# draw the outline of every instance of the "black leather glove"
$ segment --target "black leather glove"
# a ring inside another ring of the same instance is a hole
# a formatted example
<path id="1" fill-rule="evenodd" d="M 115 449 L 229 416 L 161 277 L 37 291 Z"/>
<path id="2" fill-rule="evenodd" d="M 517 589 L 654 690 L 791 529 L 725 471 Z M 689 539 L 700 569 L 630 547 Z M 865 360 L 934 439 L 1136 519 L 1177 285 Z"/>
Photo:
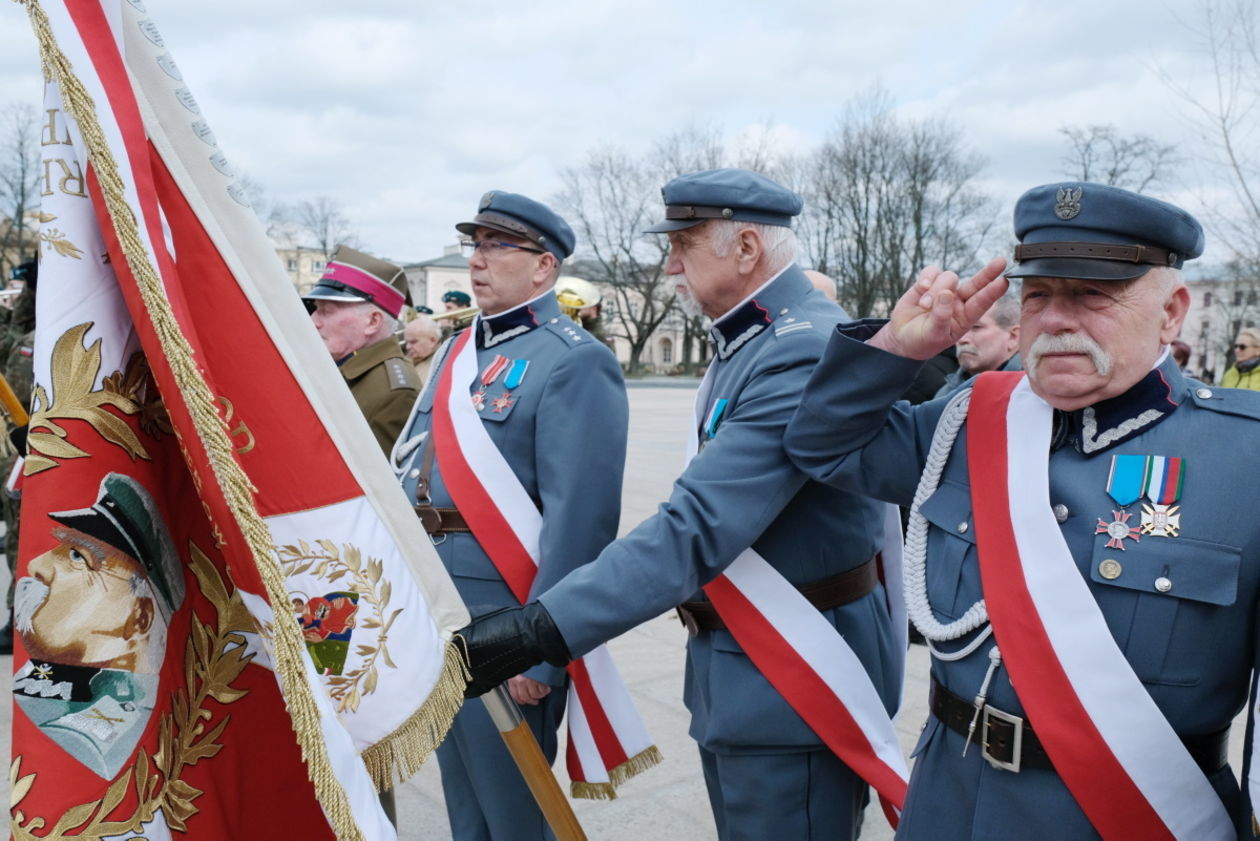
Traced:
<path id="1" fill-rule="evenodd" d="M 465 698 L 474 698 L 486 693 L 501 683 L 544 661 L 555 666 L 566 666 L 572 659 L 567 645 L 546 609 L 539 602 L 532 602 L 522 607 L 500 609 L 479 617 L 456 633 L 464 639 L 472 681 L 465 687 Z"/>

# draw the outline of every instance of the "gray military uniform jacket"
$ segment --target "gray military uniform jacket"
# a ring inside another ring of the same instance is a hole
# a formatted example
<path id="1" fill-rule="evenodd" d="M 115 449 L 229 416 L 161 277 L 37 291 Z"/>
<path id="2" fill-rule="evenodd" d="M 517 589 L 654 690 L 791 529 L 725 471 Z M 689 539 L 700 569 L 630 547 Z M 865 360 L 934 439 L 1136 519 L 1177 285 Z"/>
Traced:
<path id="1" fill-rule="evenodd" d="M 482 390 L 480 415 L 488 434 L 543 515 L 539 569 L 531 596 L 539 594 L 580 565 L 592 559 L 617 536 L 629 412 L 621 370 L 611 350 L 560 313 L 554 294 L 550 292 L 507 312 L 474 321 L 478 371 L 483 373 L 497 356 L 529 361 L 519 385 L 507 389 L 503 375 L 484 388 L 478 380 L 469 395 Z M 436 550 L 473 616 L 518 603 L 492 561 L 471 533 L 454 533 L 435 538 Z M 404 429 L 404 441 L 429 432 L 437 381 L 451 362 L 444 349 L 432 383 L 422 393 Z M 414 502 L 424 446 L 409 453 L 401 482 L 410 502 Z M 432 468 L 430 496 L 434 507 L 455 507 L 441 476 L 440 453 Z M 556 687 L 564 684 L 564 669 L 543 665 L 525 674 Z"/>
<path id="2" fill-rule="evenodd" d="M 713 325 L 715 373 L 699 452 L 676 482 L 669 500 L 652 517 L 540 597 L 575 657 L 695 595 L 700 587 L 717 576 L 751 545 L 789 581 L 800 586 L 861 566 L 876 553 L 883 519 L 876 502 L 812 482 L 788 460 L 781 437 L 832 327 L 845 313 L 815 290 L 794 264 Z M 691 735 L 704 747 L 715 752 L 787 752 L 818 749 L 822 742 L 753 665 L 727 630 L 704 631 L 689 640 L 685 701 L 692 714 Z M 883 590 L 879 588 L 853 603 L 825 612 L 861 660 L 890 709 L 898 695 L 900 677 L 889 665 L 897 661 Z"/>
<path id="3" fill-rule="evenodd" d="M 1073 558 L 1093 594 L 1118 645 L 1162 712 L 1182 739 L 1220 733 L 1246 704 L 1257 653 L 1257 599 L 1260 595 L 1260 523 L 1251 494 L 1256 470 L 1233 443 L 1260 435 L 1260 395 L 1204 386 L 1183 376 L 1170 357 L 1126 394 L 1073 413 L 1056 412 L 1049 467 L 1051 504 Z M 933 434 L 948 397 L 915 406 L 895 402 L 920 364 L 863 344 L 879 325 L 858 322 L 842 327 L 832 339 L 787 433 L 786 444 L 796 463 L 818 480 L 904 505 L 911 503 Z M 1056 841 L 1099 838 L 1057 774 L 1048 768 L 1023 768 L 1017 773 L 990 767 L 975 744 L 963 758 L 964 738 L 931 716 L 921 738 L 898 839 L 1010 839 Z M 927 595 L 934 615 L 941 623 L 956 620 L 982 596 L 976 550 L 964 424 L 954 443 L 937 490 L 920 508 L 930 526 L 926 558 Z M 1117 551 L 1097 527 L 1121 507 L 1107 495 L 1108 477 L 1114 454 L 1182 457 L 1185 475 L 1180 501 L 1181 527 L 1178 537 L 1147 535 Z M 954 694 L 970 700 L 981 687 L 993 643 L 991 637 L 974 653 L 954 662 L 932 659 L 933 678 Z M 1208 777 L 1240 828 L 1250 838 L 1249 818 L 1228 765 Z M 988 702 L 1000 710 L 1023 717 L 1023 708 L 1004 667 L 994 677 Z M 954 652 L 973 640 L 978 631 L 938 647 Z"/>

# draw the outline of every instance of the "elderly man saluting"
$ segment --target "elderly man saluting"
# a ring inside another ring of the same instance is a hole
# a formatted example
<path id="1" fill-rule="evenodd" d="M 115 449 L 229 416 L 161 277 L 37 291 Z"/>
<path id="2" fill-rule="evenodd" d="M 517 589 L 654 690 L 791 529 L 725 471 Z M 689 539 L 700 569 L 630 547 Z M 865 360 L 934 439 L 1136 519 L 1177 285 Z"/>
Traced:
<path id="1" fill-rule="evenodd" d="M 1164 202 L 1102 185 L 1071 182 L 1034 188 L 1015 204 L 1016 265 L 1006 276 L 1023 278 L 1020 345 L 1026 371 L 982 373 L 956 395 L 913 407 L 895 402 L 924 360 L 960 338 L 1004 291 L 1003 261 L 995 260 L 968 281 L 930 267 L 898 302 L 888 323 L 859 322 L 839 327 L 810 382 L 785 440 L 795 462 L 820 481 L 913 506 L 905 563 L 910 616 L 932 647 L 931 714 L 921 737 L 898 839 L 1232 839 L 1251 832 L 1250 807 L 1226 761 L 1229 724 L 1247 701 L 1254 666 L 1260 527 L 1245 493 L 1255 469 L 1221 441 L 1244 440 L 1260 432 L 1260 399 L 1249 393 L 1210 389 L 1184 377 L 1166 351 L 1186 316 L 1190 298 L 1179 269 L 1203 250 L 1202 228 L 1189 214 Z"/>

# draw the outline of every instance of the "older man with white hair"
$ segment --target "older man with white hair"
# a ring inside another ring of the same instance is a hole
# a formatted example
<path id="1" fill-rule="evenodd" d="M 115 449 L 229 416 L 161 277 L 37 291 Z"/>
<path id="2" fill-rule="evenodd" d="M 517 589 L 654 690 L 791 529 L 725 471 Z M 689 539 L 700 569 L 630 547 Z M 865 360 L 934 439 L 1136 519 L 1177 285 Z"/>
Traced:
<path id="1" fill-rule="evenodd" d="M 1232 443 L 1260 433 L 1260 397 L 1187 380 L 1168 353 L 1191 303 L 1179 269 L 1204 249 L 1202 228 L 1186 211 L 1155 199 L 1094 183 L 1061 183 L 1034 188 L 1015 206 L 1016 266 L 1005 274 L 1022 278 L 1020 344 L 1026 372 L 985 372 L 950 397 L 913 407 L 894 402 L 924 360 L 960 339 L 1005 290 L 1000 259 L 968 280 L 929 267 L 897 304 L 888 323 L 856 322 L 834 334 L 787 432 L 786 446 L 798 465 L 817 480 L 913 506 L 905 549 L 909 615 L 933 649 L 930 715 L 920 739 L 898 839 L 1017 838 L 1027 841 L 1148 838 L 1227 839 L 1251 836 L 1253 793 L 1241 792 L 1225 755 L 1231 722 L 1248 702 L 1256 663 L 1256 608 L 1260 590 L 1260 525 L 1248 494 L 1255 470 Z"/>
<path id="2" fill-rule="evenodd" d="M 303 298 L 313 305 L 312 322 L 340 370 L 383 451 L 388 454 L 401 433 L 420 387 L 420 381 L 414 368 L 404 357 L 394 335 L 398 327 L 398 317 L 407 299 L 406 277 L 401 267 L 342 245 L 334 252 L 321 279 Z"/>

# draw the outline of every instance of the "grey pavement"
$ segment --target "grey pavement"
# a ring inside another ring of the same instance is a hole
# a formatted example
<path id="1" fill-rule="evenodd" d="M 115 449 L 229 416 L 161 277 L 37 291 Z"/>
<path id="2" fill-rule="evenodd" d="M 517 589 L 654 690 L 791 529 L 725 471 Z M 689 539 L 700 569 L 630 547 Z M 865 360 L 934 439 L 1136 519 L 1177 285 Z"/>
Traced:
<path id="1" fill-rule="evenodd" d="M 615 801 L 572 801 L 577 815 L 591 841 L 638 841 L 642 839 L 709 841 L 716 838 L 695 746 L 687 734 L 688 717 L 681 700 L 686 637 L 683 628 L 671 613 L 646 623 L 610 642 L 613 655 L 653 738 L 665 758 L 662 764 L 626 783 Z M 682 464 L 694 382 L 683 388 L 684 379 L 662 378 L 663 382 L 636 380 L 630 389 L 630 437 L 621 522 L 623 535 L 644 519 L 665 499 Z M 397 792 L 401 841 L 450 839 L 436 760 L 431 760 Z M 925 647 L 916 644 L 910 649 L 903 705 L 897 720 L 897 730 L 907 756 L 925 719 L 929 659 Z M 867 810 L 862 841 L 888 841 L 893 835 L 876 803 Z M 0 681 L 0 731 L 5 753 L 9 754 L 12 712 L 9 681 Z M 1231 761 L 1235 769 L 1241 768 L 1243 721 L 1239 720 L 1233 730 Z M 561 757 L 555 770 L 564 788 L 568 785 Z M 0 667 L 12 674 L 11 657 L 1 657 Z M 574 453 L 574 469 L 581 469 L 581 453 Z M 0 587 L 8 582 L 0 571 Z M 7 792 L 7 774 L 2 784 Z"/>

